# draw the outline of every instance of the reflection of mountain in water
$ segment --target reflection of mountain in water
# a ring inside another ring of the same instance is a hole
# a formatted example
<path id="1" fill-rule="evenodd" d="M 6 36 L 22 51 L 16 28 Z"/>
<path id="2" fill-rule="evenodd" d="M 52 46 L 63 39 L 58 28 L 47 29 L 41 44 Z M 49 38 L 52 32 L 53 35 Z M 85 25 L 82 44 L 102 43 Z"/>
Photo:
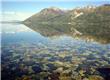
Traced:
<path id="1" fill-rule="evenodd" d="M 58 10 L 54 9 L 51 8 L 42 10 L 41 12 L 32 16 L 26 20 L 25 19 L 24 24 L 36 31 L 40 32 L 42 35 L 47 36 L 51 36 L 62 35 L 64 34 L 69 35 L 74 37 L 78 37 L 86 39 L 88 41 L 98 41 L 102 43 L 109 43 L 110 41 L 110 10 L 110 6 L 108 5 L 102 5 L 104 6 L 94 7 L 96 8 L 92 7 L 84 8 L 71 10 L 69 11 L 63 11 L 59 9 Z"/>

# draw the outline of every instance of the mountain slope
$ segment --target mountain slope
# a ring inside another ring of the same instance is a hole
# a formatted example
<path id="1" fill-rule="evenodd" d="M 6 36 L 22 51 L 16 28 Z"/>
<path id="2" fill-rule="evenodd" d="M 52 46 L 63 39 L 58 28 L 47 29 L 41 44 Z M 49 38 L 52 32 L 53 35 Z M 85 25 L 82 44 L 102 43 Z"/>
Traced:
<path id="1" fill-rule="evenodd" d="M 66 11 L 56 8 L 48 8 L 44 9 L 39 13 L 36 14 L 32 16 L 26 20 L 25 19 L 24 24 L 35 30 L 37 30 L 37 25 L 44 24 L 44 27 L 43 27 L 39 27 L 39 29 L 42 28 L 43 31 L 43 28 L 45 28 L 45 25 L 49 25 L 51 27 L 51 31 L 50 34 L 52 33 L 52 29 L 55 30 L 55 34 L 60 33 L 73 35 L 76 34 L 76 31 L 80 33 L 81 34 L 83 34 L 80 36 L 88 37 L 88 35 L 91 39 L 91 37 L 95 39 L 96 41 L 101 40 L 101 42 L 106 43 L 110 42 L 110 35 L 109 37 L 110 33 L 110 5 L 101 5 L 103 6 L 95 7 L 87 7 L 70 10 Z M 49 30 L 49 27 L 48 28 Z"/>
<path id="2" fill-rule="evenodd" d="M 26 22 L 29 23 L 27 22 L 31 23 L 42 22 L 46 22 L 50 19 L 63 14 L 66 13 L 64 11 L 58 8 L 52 7 L 48 8 L 46 8 L 42 10 L 38 13 L 37 13 L 34 15 L 25 20 L 24 22 Z"/>
<path id="3" fill-rule="evenodd" d="M 85 35 L 90 35 L 94 37 L 96 37 L 100 39 L 107 39 L 107 43 L 109 41 L 110 43 L 110 35 L 109 37 L 110 33 L 110 6 L 99 6 L 101 7 L 97 7 L 94 12 L 86 14 L 84 14 L 84 15 L 79 17 L 72 21 L 74 23 L 72 24 L 74 27 L 75 28 Z"/>

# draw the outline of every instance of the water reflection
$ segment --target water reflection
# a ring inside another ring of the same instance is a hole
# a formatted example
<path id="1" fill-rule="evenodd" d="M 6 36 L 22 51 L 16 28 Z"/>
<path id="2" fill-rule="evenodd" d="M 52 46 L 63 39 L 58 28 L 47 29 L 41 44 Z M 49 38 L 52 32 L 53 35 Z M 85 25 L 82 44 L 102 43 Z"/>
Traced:
<path id="1" fill-rule="evenodd" d="M 21 25 L 3 24 L 2 27 L 3 27 L 2 38 L 2 51 L 1 64 L 2 80 L 50 80 L 73 80 L 89 79 L 94 80 L 94 77 L 98 79 L 98 80 L 102 80 L 105 78 L 109 77 L 108 73 L 103 73 L 103 68 L 110 68 L 110 44 L 102 44 L 95 42 L 87 42 L 84 40 L 79 39 L 77 40 L 70 36 L 70 34 L 69 29 L 65 30 L 63 27 L 60 31 L 59 27 L 54 29 L 47 26 L 37 26 L 36 31 L 38 31 L 39 32 L 35 32 L 25 27 L 27 26 Z M 10 29 L 5 29 L 7 27 Z"/>
<path id="2" fill-rule="evenodd" d="M 33 23 L 24 23 L 24 24 L 35 31 L 39 32 L 41 35 L 48 37 L 58 36 L 65 35 L 70 36 L 74 38 L 79 39 L 79 38 L 82 39 L 86 40 L 88 42 L 92 42 L 90 41 L 94 42 L 94 41 L 102 43 L 106 43 L 106 44 L 110 42 L 110 37 L 108 36 L 106 35 L 108 35 L 106 31 L 104 33 L 104 31 L 101 33 L 100 34 L 96 33 L 96 29 L 93 28 L 89 29 L 84 29 L 83 27 L 81 28 L 73 27 L 76 25 L 70 24 L 65 24 L 67 23 L 60 24 L 56 23 L 58 24 L 54 23 L 35 23 L 37 24 Z"/>

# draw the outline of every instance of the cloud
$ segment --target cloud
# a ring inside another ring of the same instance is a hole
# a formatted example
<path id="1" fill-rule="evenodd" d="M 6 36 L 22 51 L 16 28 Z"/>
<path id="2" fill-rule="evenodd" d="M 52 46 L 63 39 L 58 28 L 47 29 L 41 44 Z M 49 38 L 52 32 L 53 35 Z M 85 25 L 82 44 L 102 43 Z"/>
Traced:
<path id="1" fill-rule="evenodd" d="M 0 16 L 2 19 L 2 21 L 8 21 L 12 20 L 10 21 L 15 20 L 20 20 L 20 21 L 24 20 L 34 14 L 31 12 L 25 13 L 27 12 L 12 12 L 6 11 L 1 13 L 3 14 L 1 15 Z"/>
<path id="2" fill-rule="evenodd" d="M 5 11 L 7 12 L 2 12 L 2 14 L 15 14 L 15 12 L 10 11 L 12 12 L 8 11 Z"/>

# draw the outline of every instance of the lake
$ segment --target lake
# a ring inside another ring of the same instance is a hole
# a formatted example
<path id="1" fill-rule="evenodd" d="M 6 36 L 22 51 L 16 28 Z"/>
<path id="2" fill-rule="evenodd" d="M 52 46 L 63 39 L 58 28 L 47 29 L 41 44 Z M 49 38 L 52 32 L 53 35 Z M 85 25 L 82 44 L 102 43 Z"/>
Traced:
<path id="1" fill-rule="evenodd" d="M 1 43 L 1 52 L 2 50 L 1 59 L 1 64 L 2 80 L 73 80 L 71 79 L 79 80 L 83 78 L 91 78 L 96 77 L 100 80 L 105 79 L 103 78 L 107 79 L 108 77 L 109 76 L 107 71 L 104 72 L 100 70 L 107 68 L 105 69 L 110 70 L 110 44 L 103 44 L 93 41 L 95 42 L 88 42 L 85 40 L 77 38 L 79 39 L 77 39 L 68 35 L 62 35 L 46 36 L 42 35 L 42 31 L 38 31 L 38 32 L 32 30 L 26 26 L 22 24 L 2 24 Z"/>

